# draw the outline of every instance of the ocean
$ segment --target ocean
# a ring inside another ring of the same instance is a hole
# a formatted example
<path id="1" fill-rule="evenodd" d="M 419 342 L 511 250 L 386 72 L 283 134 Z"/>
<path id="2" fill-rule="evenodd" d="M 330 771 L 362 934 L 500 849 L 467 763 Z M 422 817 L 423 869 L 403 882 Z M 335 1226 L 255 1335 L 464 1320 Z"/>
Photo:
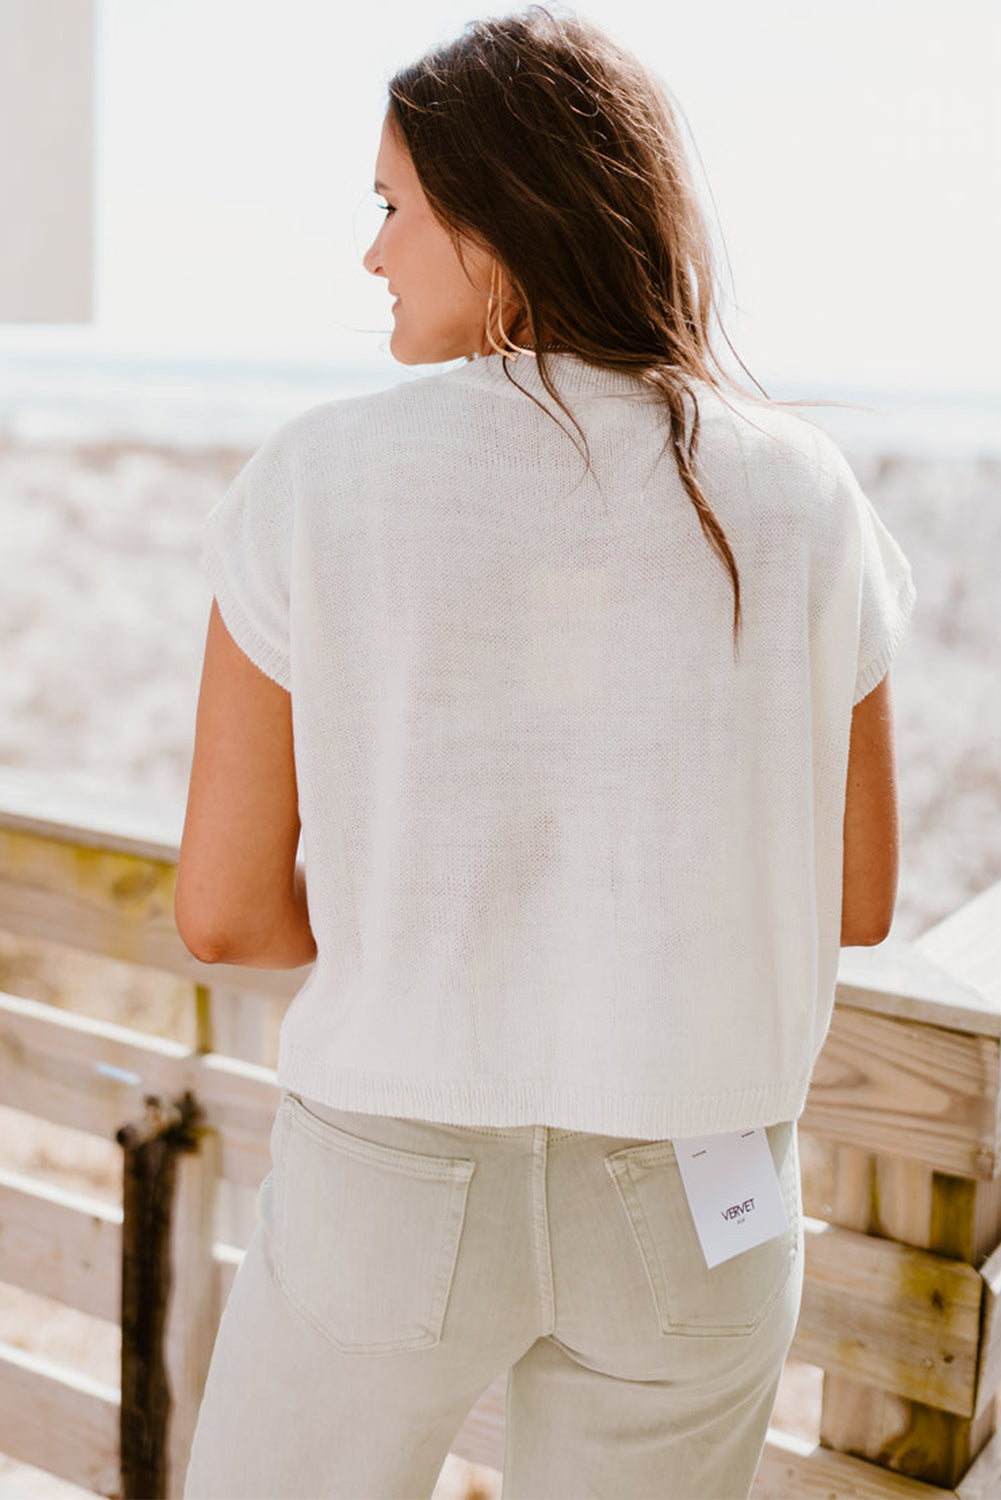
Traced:
<path id="1" fill-rule="evenodd" d="M 428 373 L 428 367 L 413 369 L 396 365 L 389 356 L 363 364 L 140 356 L 135 354 L 52 351 L 11 352 L 0 349 L 0 431 L 20 442 L 83 443 L 122 440 L 180 448 L 255 447 L 285 421 L 321 402 L 370 392 Z M 931 458 L 1001 458 L 1001 396 L 979 393 L 922 392 L 762 381 L 772 396 L 790 399 L 823 397 L 856 405 L 805 408 L 803 414 L 829 432 L 848 455 L 862 457 L 892 453 Z"/>

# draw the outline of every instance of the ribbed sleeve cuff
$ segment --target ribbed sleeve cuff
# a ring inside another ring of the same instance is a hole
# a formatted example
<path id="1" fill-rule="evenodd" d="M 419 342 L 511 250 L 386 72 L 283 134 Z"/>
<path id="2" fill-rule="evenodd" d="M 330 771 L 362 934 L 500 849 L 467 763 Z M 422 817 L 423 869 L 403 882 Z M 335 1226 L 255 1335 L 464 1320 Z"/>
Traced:
<path id="1" fill-rule="evenodd" d="M 288 653 L 267 639 L 259 632 L 233 587 L 219 553 L 211 543 L 205 541 L 201 553 L 201 565 L 210 582 L 224 622 L 231 636 L 243 652 L 256 667 L 286 691 L 291 691 L 291 673 Z"/>
<path id="2" fill-rule="evenodd" d="M 880 684 L 888 671 L 910 622 L 916 600 L 916 590 L 909 570 L 901 580 L 894 601 L 894 607 L 888 633 L 876 654 L 870 658 L 858 673 L 853 704 L 853 708 Z"/>

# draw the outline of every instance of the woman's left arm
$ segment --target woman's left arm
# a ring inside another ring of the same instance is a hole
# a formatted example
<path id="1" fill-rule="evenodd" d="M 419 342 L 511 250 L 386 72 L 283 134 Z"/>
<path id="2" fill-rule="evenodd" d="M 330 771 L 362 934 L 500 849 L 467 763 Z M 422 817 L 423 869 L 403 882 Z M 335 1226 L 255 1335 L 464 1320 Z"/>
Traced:
<path id="1" fill-rule="evenodd" d="M 295 865 L 300 828 L 294 759 L 290 694 L 250 662 L 229 634 L 214 600 L 209 622 L 196 723 L 195 744 L 175 897 L 175 922 L 186 947 L 199 960 L 267 968 L 292 968 L 312 962 L 317 952 L 309 922 L 303 871 Z"/>

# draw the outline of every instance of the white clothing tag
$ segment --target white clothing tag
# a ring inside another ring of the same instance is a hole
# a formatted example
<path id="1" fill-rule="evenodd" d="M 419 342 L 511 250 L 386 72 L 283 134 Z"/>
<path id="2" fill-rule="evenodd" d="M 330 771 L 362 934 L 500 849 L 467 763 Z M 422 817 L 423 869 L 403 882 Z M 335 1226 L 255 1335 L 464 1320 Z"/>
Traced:
<path id="1" fill-rule="evenodd" d="M 764 1127 L 746 1131 L 674 1140 L 673 1144 L 687 1198 L 707 1266 L 711 1268 L 740 1253 L 784 1233 L 789 1226 L 779 1181 Z"/>

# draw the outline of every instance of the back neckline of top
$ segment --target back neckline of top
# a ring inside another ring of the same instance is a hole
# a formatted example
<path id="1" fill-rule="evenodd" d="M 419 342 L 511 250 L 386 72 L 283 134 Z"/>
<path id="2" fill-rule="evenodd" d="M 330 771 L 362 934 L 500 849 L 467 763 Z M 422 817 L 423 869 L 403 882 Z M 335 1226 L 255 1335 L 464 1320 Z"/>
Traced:
<path id="1" fill-rule="evenodd" d="M 640 375 L 606 369 L 589 363 L 580 356 L 570 351 L 547 351 L 546 361 L 554 383 L 562 395 L 629 395 L 643 399 L 661 400 L 657 393 L 644 383 Z M 514 396 L 525 390 L 548 396 L 540 375 L 536 359 L 531 356 L 519 355 L 517 359 L 498 353 L 476 355 L 450 373 L 457 379 L 490 386 Z"/>

